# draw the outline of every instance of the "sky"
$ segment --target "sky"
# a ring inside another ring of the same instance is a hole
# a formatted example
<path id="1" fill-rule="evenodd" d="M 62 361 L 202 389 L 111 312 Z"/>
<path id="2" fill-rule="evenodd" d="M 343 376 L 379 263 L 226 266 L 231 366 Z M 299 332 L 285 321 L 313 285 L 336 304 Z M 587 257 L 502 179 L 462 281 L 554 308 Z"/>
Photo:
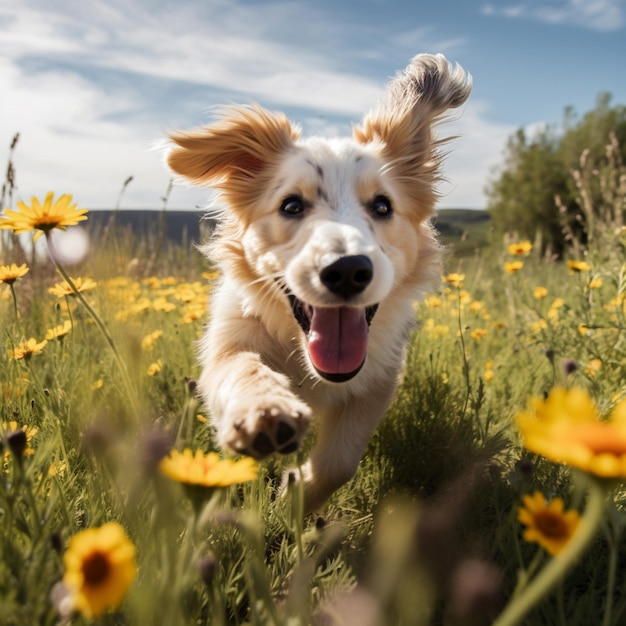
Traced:
<path id="1" fill-rule="evenodd" d="M 440 207 L 486 208 L 485 188 L 501 168 L 507 139 L 520 128 L 531 134 L 547 125 L 558 127 L 568 106 L 580 116 L 594 108 L 598 93 L 611 92 L 614 103 L 626 104 L 626 0 L 499 0 L 483 1 L 353 0 L 280 1 L 248 0 L 0 0 L 0 176 L 5 170 L 12 138 L 20 132 L 14 155 L 16 191 L 13 200 L 42 197 L 49 191 L 72 194 L 80 208 L 162 208 L 171 177 L 156 146 L 171 130 L 210 124 L 215 107 L 231 103 L 258 103 L 270 109 L 283 111 L 302 128 L 302 135 L 345 136 L 382 97 L 386 83 L 419 52 L 441 53 L 473 74 L 474 89 L 470 100 L 455 118 L 438 129 L 441 135 L 458 135 L 445 162 Z M 174 186 L 167 197 L 168 208 L 193 210 L 207 205 L 208 190 Z"/>

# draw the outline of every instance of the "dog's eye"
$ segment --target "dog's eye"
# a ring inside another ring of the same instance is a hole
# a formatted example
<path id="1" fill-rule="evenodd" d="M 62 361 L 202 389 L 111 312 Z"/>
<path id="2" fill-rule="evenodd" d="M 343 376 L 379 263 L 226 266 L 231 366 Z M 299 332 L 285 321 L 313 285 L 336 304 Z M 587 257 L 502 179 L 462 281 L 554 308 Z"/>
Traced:
<path id="1" fill-rule="evenodd" d="M 382 218 L 388 218 L 392 215 L 393 211 L 392 207 L 391 202 L 385 195 L 380 195 L 375 197 L 370 206 L 370 210 L 375 217 Z"/>
<path id="2" fill-rule="evenodd" d="M 304 211 L 305 206 L 303 200 L 298 196 L 290 196 L 281 203 L 280 210 L 281 215 L 288 217 L 293 217 L 301 215 Z"/>

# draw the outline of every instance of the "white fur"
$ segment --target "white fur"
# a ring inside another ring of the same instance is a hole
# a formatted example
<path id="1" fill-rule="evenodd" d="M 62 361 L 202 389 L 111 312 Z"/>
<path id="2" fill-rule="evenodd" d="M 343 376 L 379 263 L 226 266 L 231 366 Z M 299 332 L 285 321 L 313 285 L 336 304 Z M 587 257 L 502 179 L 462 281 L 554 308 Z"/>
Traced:
<path id="1" fill-rule="evenodd" d="M 390 84 L 385 101 L 356 128 L 352 138 L 333 140 L 315 138 L 300 141 L 297 131 L 284 116 L 256 107 L 233 107 L 223 112 L 219 120 L 202 130 L 173 134 L 168 163 L 173 171 L 192 182 L 213 187 L 219 192 L 218 229 L 204 251 L 221 267 L 222 279 L 212 298 L 211 319 L 201 345 L 199 390 L 210 411 L 219 446 L 261 458 L 274 450 L 291 450 L 303 439 L 313 419 L 317 438 L 304 468 L 306 509 L 320 508 L 330 494 L 354 474 L 368 440 L 392 400 L 402 366 L 405 347 L 414 318 L 413 304 L 439 274 L 439 249 L 429 222 L 434 210 L 440 165 L 439 140 L 432 137 L 431 127 L 451 108 L 460 106 L 469 96 L 472 80 L 459 66 L 453 67 L 441 56 L 419 55 Z M 344 382 L 330 382 L 314 368 L 307 352 L 308 339 L 293 313 L 287 294 L 295 295 L 308 311 L 342 307 L 361 313 L 374 304 L 379 306 L 369 328 L 366 358 L 359 372 Z M 321 278 L 327 268 L 344 257 L 368 257 L 374 274 L 360 292 L 345 295 L 331 291 Z M 297 217 L 285 216 L 279 208 L 291 196 L 304 201 L 303 213 Z M 394 214 L 387 218 L 372 213 L 372 202 L 381 196 L 390 199 Z"/>

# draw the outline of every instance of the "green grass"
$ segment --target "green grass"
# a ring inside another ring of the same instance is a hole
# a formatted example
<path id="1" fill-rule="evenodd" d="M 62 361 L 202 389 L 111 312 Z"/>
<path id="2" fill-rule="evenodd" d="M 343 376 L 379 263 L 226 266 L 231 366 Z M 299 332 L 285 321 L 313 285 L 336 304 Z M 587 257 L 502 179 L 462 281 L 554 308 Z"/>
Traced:
<path id="1" fill-rule="evenodd" d="M 215 449 L 204 411 L 193 395 L 193 381 L 198 375 L 194 345 L 202 331 L 204 316 L 198 317 L 211 288 L 200 254 L 168 244 L 155 262 L 149 246 L 126 233 L 92 249 L 90 257 L 70 274 L 95 279 L 98 287 L 83 294 L 104 323 L 118 351 L 119 360 L 93 319 L 74 297 L 59 299 L 46 290 L 60 279 L 43 257 L 14 286 L 19 316 L 15 315 L 10 287 L 0 286 L 4 350 L 0 357 L 4 450 L 0 487 L 0 623 L 10 625 L 54 624 L 60 621 L 50 593 L 64 576 L 63 554 L 69 539 L 82 529 L 113 521 L 121 522 L 137 549 L 138 575 L 121 608 L 94 619 L 99 624 L 320 624 L 365 623 L 366 616 L 378 624 L 488 624 L 511 599 L 519 580 L 535 561 L 549 562 L 537 545 L 525 543 L 515 515 L 523 495 L 538 490 L 582 511 L 586 496 L 580 479 L 567 468 L 531 455 L 521 448 L 513 417 L 534 397 L 560 384 L 585 387 L 605 412 L 625 390 L 623 240 L 608 228 L 605 241 L 589 251 L 590 272 L 570 275 L 566 266 L 529 256 L 517 274 L 505 273 L 506 250 L 482 245 L 470 256 L 449 256 L 447 270 L 465 274 L 462 289 L 444 284 L 415 311 L 420 327 L 411 338 L 404 378 L 394 403 L 373 439 L 354 479 L 333 495 L 322 517 L 299 518 L 299 489 L 294 484 L 281 499 L 278 484 L 284 461 L 265 462 L 258 480 L 227 489 L 197 513 L 179 485 L 159 474 L 157 462 L 170 447 Z M 626 617 L 626 600 L 619 593 L 626 581 L 617 564 L 626 557 L 622 533 L 625 523 L 623 490 L 615 488 L 600 534 L 564 581 L 535 606 L 523 624 L 545 625 L 621 624 Z M 28 360 L 13 360 L 9 352 L 25 338 L 44 339 L 46 330 L 70 318 L 73 330 L 62 340 L 52 340 Z M 20 459 L 10 449 L 11 422 L 38 430 L 29 441 L 29 454 Z M 18 262 L 19 251 L 11 239 L 3 239 L 1 263 Z M 151 348 L 143 340 L 156 331 L 162 332 Z M 89 620 L 75 614 L 63 623 L 82 624 Z M 538 285 L 548 290 L 541 300 L 533 294 Z M 603 286 L 590 288 L 591 278 L 602 278 Z"/>

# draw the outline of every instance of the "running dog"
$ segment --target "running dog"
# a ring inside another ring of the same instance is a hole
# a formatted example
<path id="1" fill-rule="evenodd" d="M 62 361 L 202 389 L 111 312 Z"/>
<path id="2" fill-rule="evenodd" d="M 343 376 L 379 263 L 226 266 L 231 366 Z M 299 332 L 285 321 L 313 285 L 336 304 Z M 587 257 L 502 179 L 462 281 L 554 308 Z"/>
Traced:
<path id="1" fill-rule="evenodd" d="M 346 139 L 299 138 L 299 131 L 284 115 L 256 106 L 234 106 L 223 110 L 217 120 L 206 128 L 171 133 L 167 157 L 168 167 L 186 182 L 213 188 L 218 195 L 211 212 L 218 224 L 204 252 L 221 269 L 221 279 L 213 294 L 208 327 L 200 345 L 201 374 L 197 388 L 209 410 L 219 446 L 225 449 L 260 459 L 274 453 L 287 454 L 297 451 L 313 420 L 317 437 L 303 469 L 306 510 L 319 509 L 331 494 L 354 475 L 369 438 L 395 395 L 409 333 L 415 322 L 414 302 L 440 277 L 440 249 L 431 224 L 441 172 L 443 139 L 433 136 L 432 126 L 466 101 L 471 91 L 471 76 L 439 55 L 420 54 L 390 82 L 384 99 Z"/>

